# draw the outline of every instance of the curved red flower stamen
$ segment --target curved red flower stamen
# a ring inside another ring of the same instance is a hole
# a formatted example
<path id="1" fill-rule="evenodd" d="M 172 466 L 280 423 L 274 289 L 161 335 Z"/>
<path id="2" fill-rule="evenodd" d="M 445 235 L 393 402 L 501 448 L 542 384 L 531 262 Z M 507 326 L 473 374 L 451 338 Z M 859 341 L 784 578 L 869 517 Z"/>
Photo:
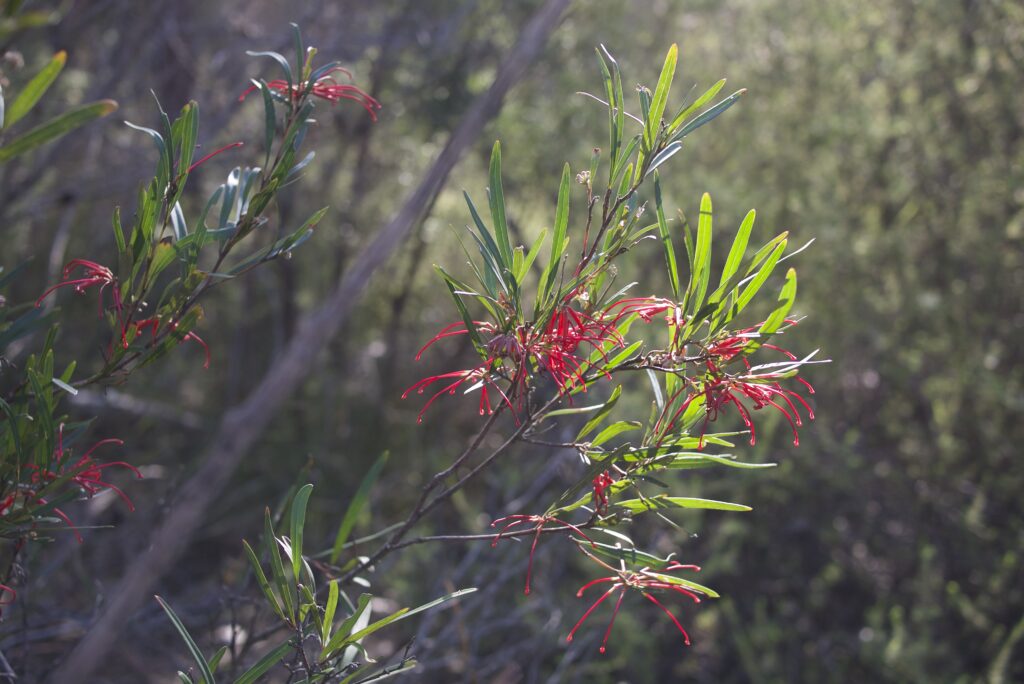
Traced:
<path id="1" fill-rule="evenodd" d="M 191 164 L 186 172 L 190 173 L 198 167 L 210 159 L 228 150 L 245 145 L 243 142 L 239 141 L 224 146 L 206 155 L 197 161 Z"/>
<path id="2" fill-rule="evenodd" d="M 355 101 L 361 105 L 374 122 L 378 120 L 376 112 L 382 108 L 381 103 L 356 85 L 340 84 L 329 74 L 340 71 L 352 77 L 348 71 L 339 67 L 334 67 L 316 81 L 310 87 L 307 81 L 291 86 L 284 80 L 276 79 L 266 83 L 268 89 L 273 90 L 286 97 L 290 95 L 292 99 L 297 100 L 304 96 L 308 88 L 311 95 L 335 104 L 343 99 Z M 258 86 L 252 85 L 242 92 L 238 101 L 243 101 L 248 95 L 257 90 Z"/>
<path id="3" fill-rule="evenodd" d="M 695 591 L 670 581 L 674 578 L 665 573 L 677 570 L 700 570 L 699 566 L 682 564 L 672 560 L 661 572 L 654 572 L 647 568 L 636 571 L 619 571 L 613 575 L 592 580 L 581 587 L 576 595 L 581 598 L 586 590 L 598 584 L 611 582 L 612 586 L 594 602 L 570 631 L 567 641 L 572 641 L 575 633 L 597 607 L 602 602 L 615 591 L 621 591 L 600 647 L 600 652 L 605 653 L 610 634 L 627 589 L 632 589 L 638 591 L 666 612 L 683 635 L 686 645 L 690 644 L 688 635 L 674 615 L 651 594 L 649 590 L 657 590 L 670 591 L 684 595 L 699 604 L 701 600 Z M 605 567 L 611 568 L 598 560 Z"/>
<path id="4" fill-rule="evenodd" d="M 40 307 L 44 299 L 60 288 L 71 287 L 77 292 L 81 294 L 91 287 L 99 286 L 99 314 L 102 318 L 103 307 L 102 302 L 102 295 L 107 286 L 114 285 L 113 304 L 119 316 L 123 307 L 118 290 L 116 278 L 111 270 L 105 266 L 89 260 L 81 259 L 72 259 L 64 268 L 62 274 L 62 281 L 48 288 L 37 300 L 35 306 Z M 77 269 L 83 269 L 82 277 L 71 279 L 71 274 Z"/>
<path id="5" fill-rule="evenodd" d="M 576 525 L 549 515 L 536 515 L 516 514 L 497 519 L 491 523 L 491 527 L 495 527 L 500 524 L 504 525 L 495 536 L 491 544 L 492 548 L 496 547 L 501 538 L 513 527 L 529 523 L 535 524 L 534 533 L 529 554 L 524 594 L 529 595 L 531 590 L 532 568 L 537 545 L 541 535 L 548 524 L 553 523 L 563 526 L 561 528 L 547 529 L 551 532 L 566 530 L 574 532 L 578 534 L 593 546 L 597 545 L 592 539 Z"/>
<path id="6" fill-rule="evenodd" d="M 162 321 L 157 316 L 133 323 L 138 334 L 142 334 L 147 329 L 151 332 L 151 337 L 155 338 Z M 210 364 L 211 358 L 210 348 L 200 336 L 193 331 L 190 331 L 180 338 L 182 342 L 190 340 L 195 342 L 203 348 L 204 352 L 204 361 L 203 368 L 208 369 Z M 177 322 L 174 322 L 169 325 L 171 331 L 176 330 L 178 326 Z M 127 339 L 125 336 L 124 340 L 125 348 L 127 349 Z"/>
<path id="7" fill-rule="evenodd" d="M 652 595 L 646 592 L 642 592 L 645 597 L 656 605 L 669 616 L 669 617 L 683 636 L 685 645 L 690 646 L 691 644 L 689 636 L 676 617 L 659 601 Z"/>

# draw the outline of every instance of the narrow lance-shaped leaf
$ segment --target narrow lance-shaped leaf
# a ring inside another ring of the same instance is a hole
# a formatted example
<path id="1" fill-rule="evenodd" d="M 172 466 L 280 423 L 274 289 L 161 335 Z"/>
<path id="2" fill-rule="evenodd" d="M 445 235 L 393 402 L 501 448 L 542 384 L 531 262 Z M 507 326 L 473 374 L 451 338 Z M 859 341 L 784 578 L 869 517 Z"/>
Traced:
<path id="1" fill-rule="evenodd" d="M 293 575 L 297 580 L 301 576 L 303 541 L 307 504 L 313 488 L 313 484 L 305 484 L 296 494 L 292 503 L 290 521 Z"/>
<path id="2" fill-rule="evenodd" d="M 506 217 L 504 196 L 501 175 L 501 152 L 500 141 L 496 141 L 492 149 L 489 173 L 489 200 L 492 219 L 496 240 L 501 253 L 505 268 L 511 269 L 513 258 Z"/>
<path id="3" fill-rule="evenodd" d="M 214 676 L 209 665 L 202 652 L 181 621 L 168 604 L 159 596 L 154 597 L 168 616 L 176 630 L 185 642 L 193 658 L 196 663 L 200 673 L 206 684 L 215 684 Z"/>
<path id="4" fill-rule="evenodd" d="M 567 162 L 564 166 L 559 188 L 549 261 L 542 278 L 541 295 L 538 299 L 538 308 L 542 307 L 553 287 L 566 246 L 566 239 L 569 217 L 569 204 L 571 184 L 571 174 L 570 167 Z"/>
<path id="5" fill-rule="evenodd" d="M 664 495 L 657 495 L 652 497 L 646 497 L 642 499 L 633 499 L 616 502 L 617 505 L 627 509 L 634 513 L 641 513 L 653 510 L 669 508 L 680 508 L 735 511 L 743 512 L 753 510 L 748 506 L 727 502 L 706 499 L 687 497 L 676 497 Z"/>
<path id="6" fill-rule="evenodd" d="M 746 89 L 741 89 L 715 105 L 685 125 L 673 136 L 672 141 L 680 140 L 687 135 L 717 117 L 738 101 L 739 98 L 746 93 Z"/>
<path id="7" fill-rule="evenodd" d="M 739 296 L 729 316 L 730 319 L 744 309 L 750 302 L 773 271 L 787 245 L 787 240 L 783 239 L 775 248 L 759 270 L 743 290 Z"/>
<path id="8" fill-rule="evenodd" d="M 667 53 L 657 85 L 653 94 L 649 112 L 647 116 L 645 130 L 648 142 L 652 147 L 659 131 L 668 96 L 675 73 L 678 54 L 678 45 L 673 43 Z"/>
<path id="9" fill-rule="evenodd" d="M 665 216 L 659 174 L 655 171 L 654 180 L 655 202 L 659 233 L 665 255 L 668 272 L 674 300 L 678 302 L 680 294 L 679 290 L 680 286 L 678 268 L 676 261 L 675 251 Z"/>
<path id="10" fill-rule="evenodd" d="M 284 572 L 284 568 L 273 527 L 269 507 L 265 511 L 264 540 L 264 551 L 269 557 L 272 570 L 272 576 L 282 600 L 286 619 L 290 622 L 294 620 L 294 609 L 295 603 L 294 586 L 288 582 Z"/>
<path id="11" fill-rule="evenodd" d="M 751 209 L 747 214 L 741 224 L 735 237 L 722 272 L 720 282 L 720 287 L 724 286 L 732 277 L 737 271 L 745 254 L 752 228 L 756 218 L 756 211 Z"/>
<path id="12" fill-rule="evenodd" d="M 576 441 L 581 441 L 588 435 L 594 432 L 615 406 L 621 396 L 622 390 L 621 385 L 615 387 L 608 399 L 601 407 L 597 414 L 590 419 L 581 429 L 576 438 Z"/>
<path id="13" fill-rule="evenodd" d="M 74 108 L 27 132 L 0 148 L 0 162 L 3 162 L 65 135 L 73 130 L 101 117 L 106 116 L 117 109 L 117 104 L 111 100 L 103 100 Z"/>
<path id="14" fill-rule="evenodd" d="M 677 128 L 692 114 L 701 108 L 717 94 L 726 83 L 726 79 L 723 78 L 706 91 L 696 100 L 689 106 L 684 106 L 674 118 L 669 126 L 669 131 L 672 132 Z"/>
<path id="15" fill-rule="evenodd" d="M 253 57 L 270 57 L 281 67 L 288 85 L 289 91 L 293 89 L 294 80 L 291 67 L 286 59 L 280 53 L 269 51 L 247 51 L 246 54 Z"/>
<path id="16" fill-rule="evenodd" d="M 791 268 L 787 271 L 785 282 L 781 290 L 778 300 L 779 304 L 759 328 L 758 332 L 760 337 L 752 339 L 746 348 L 746 353 L 751 353 L 761 346 L 766 338 L 774 333 L 783 326 L 795 300 L 797 289 L 797 277 L 795 269 Z"/>
<path id="17" fill-rule="evenodd" d="M 2 126 L 6 128 L 13 125 L 27 114 L 37 103 L 55 81 L 65 65 L 67 56 L 65 51 L 58 51 L 51 59 L 25 86 L 7 109 Z"/>
<path id="18" fill-rule="evenodd" d="M 385 451 L 373 464 L 362 480 L 356 492 L 353 496 L 344 514 L 336 536 L 329 561 L 333 564 L 337 562 L 345 543 L 348 539 L 357 519 L 359 514 L 368 502 L 371 489 L 389 457 L 389 452 Z"/>
<path id="19" fill-rule="evenodd" d="M 259 587 L 263 592 L 268 602 L 280 618 L 286 619 L 282 606 L 272 590 L 257 556 L 255 552 L 247 541 L 243 541 L 243 546 L 251 565 Z"/>
<path id="20" fill-rule="evenodd" d="M 330 638 L 339 597 L 340 591 L 337 579 L 332 579 L 329 583 L 328 599 L 325 605 L 325 610 L 322 623 L 321 640 L 322 644 L 327 644 Z"/>
<path id="21" fill-rule="evenodd" d="M 294 646 L 290 640 L 279 645 L 270 651 L 238 678 L 234 682 L 234 684 L 254 684 L 275 665 L 283 659 L 288 654 L 294 651 Z"/>
<path id="22" fill-rule="evenodd" d="M 695 314 L 702 306 L 710 278 L 711 241 L 712 237 L 712 202 L 709 194 L 704 192 L 701 201 L 695 248 L 693 258 L 690 289 L 689 310 Z"/>

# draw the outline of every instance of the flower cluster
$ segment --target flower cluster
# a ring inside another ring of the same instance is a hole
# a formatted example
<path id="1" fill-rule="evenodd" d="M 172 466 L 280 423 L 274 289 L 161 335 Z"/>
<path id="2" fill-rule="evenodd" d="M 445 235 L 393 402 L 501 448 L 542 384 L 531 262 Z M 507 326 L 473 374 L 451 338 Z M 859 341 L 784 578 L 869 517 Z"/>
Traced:
<path id="1" fill-rule="evenodd" d="M 45 505 L 48 501 L 36 493 L 37 489 L 44 487 L 49 483 L 64 477 L 82 489 L 90 498 L 104 489 L 112 490 L 127 506 L 129 510 L 134 511 L 134 505 L 128 496 L 117 486 L 104 480 L 103 471 L 108 468 L 115 467 L 129 469 L 137 478 L 142 479 L 142 474 L 135 466 L 123 461 L 99 463 L 92 458 L 92 454 L 100 447 L 109 444 L 123 445 L 123 441 L 115 438 L 108 438 L 95 443 L 76 460 L 72 461 L 71 452 L 64 449 L 63 440 L 64 424 L 58 427 L 58 442 L 50 468 L 31 464 L 27 467 L 32 471 L 30 479 L 31 488 L 27 487 L 20 490 L 25 502 Z M 54 508 L 54 513 L 63 520 L 73 531 L 78 541 L 82 543 L 82 538 L 70 518 L 60 508 Z M 5 514 L 14 505 L 19 491 L 11 494 L 0 503 L 0 514 Z"/>
<path id="2" fill-rule="evenodd" d="M 436 399 L 445 394 L 454 394 L 460 386 L 467 385 L 467 391 L 482 389 L 478 412 L 482 415 L 493 413 L 493 406 L 488 396 L 488 388 L 496 390 L 505 404 L 514 410 L 521 402 L 529 389 L 531 377 L 542 373 L 554 382 L 560 395 L 568 395 L 575 390 L 586 391 L 585 360 L 578 356 L 581 345 L 586 344 L 603 355 L 607 345 L 623 346 L 624 342 L 614 326 L 567 305 L 556 309 L 542 326 L 525 323 L 501 332 L 495 324 L 484 321 L 473 321 L 475 333 L 491 336 L 483 346 L 484 362 L 472 368 L 430 376 L 419 381 L 405 391 L 401 398 L 406 398 L 413 392 L 422 394 L 426 388 L 443 381 L 451 381 L 429 398 L 417 417 L 421 423 L 423 414 Z M 416 355 L 417 361 L 432 344 L 449 337 L 470 334 L 464 323 L 458 322 L 446 326 L 422 347 Z M 508 383 L 504 389 L 497 384 L 502 380 Z"/>
<path id="3" fill-rule="evenodd" d="M 360 104 L 369 115 L 373 121 L 377 120 L 377 111 L 381 109 L 381 103 L 357 86 L 349 84 L 339 84 L 331 74 L 342 73 L 350 79 L 353 77 L 349 71 L 339 66 L 333 66 L 323 75 L 311 84 L 304 82 L 292 86 L 286 81 L 279 79 L 270 81 L 266 84 L 268 88 L 286 97 L 290 95 L 292 99 L 297 100 L 303 97 L 307 90 L 314 96 L 335 104 L 344 99 L 355 101 Z M 259 88 L 253 84 L 239 96 L 239 102 Z"/>

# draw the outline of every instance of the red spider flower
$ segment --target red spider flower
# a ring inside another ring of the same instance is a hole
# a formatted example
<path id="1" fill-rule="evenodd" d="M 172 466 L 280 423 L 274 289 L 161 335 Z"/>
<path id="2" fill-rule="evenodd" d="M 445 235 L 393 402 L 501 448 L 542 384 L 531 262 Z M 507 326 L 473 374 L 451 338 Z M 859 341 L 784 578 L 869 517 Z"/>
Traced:
<path id="1" fill-rule="evenodd" d="M 103 290 L 108 286 L 113 285 L 113 304 L 119 316 L 123 306 L 115 276 L 109 268 L 95 262 L 83 259 L 74 259 L 64 267 L 61 282 L 52 286 L 43 293 L 36 302 L 36 307 L 41 306 L 44 299 L 53 292 L 63 287 L 73 287 L 76 292 L 83 293 L 89 288 L 98 285 L 100 288 L 99 311 L 101 318 L 103 313 L 102 296 Z M 72 273 L 80 267 L 83 271 L 80 278 L 72 278 Z"/>
<path id="2" fill-rule="evenodd" d="M 799 446 L 799 434 L 797 428 L 803 425 L 801 417 L 793 400 L 803 406 L 810 420 L 814 420 L 814 412 L 805 399 L 796 391 L 783 388 L 779 382 L 771 382 L 772 379 L 779 378 L 779 374 L 753 374 L 741 376 L 729 376 L 723 373 L 710 373 L 704 380 L 700 390 L 688 396 L 669 420 L 666 433 L 671 431 L 692 402 L 699 397 L 704 396 L 705 415 L 702 427 L 699 448 L 703 448 L 703 438 L 709 423 L 717 420 L 718 414 L 730 403 L 735 406 L 751 436 L 750 445 L 756 444 L 756 433 L 750 411 L 740 399 L 745 398 L 750 401 L 755 411 L 770 405 L 785 417 L 791 428 L 795 446 Z M 803 381 L 809 392 L 813 394 L 813 386 Z"/>
<path id="3" fill-rule="evenodd" d="M 351 79 L 351 72 L 339 66 L 333 66 L 312 84 L 310 91 L 312 95 L 335 104 L 344 99 L 358 102 L 370 116 L 373 121 L 377 120 L 376 111 L 382 108 L 380 102 L 357 86 L 349 84 L 339 84 L 331 74 L 341 72 Z M 306 91 L 309 84 L 305 82 L 289 87 L 288 81 L 277 79 L 267 83 L 268 88 L 286 96 L 290 93 L 291 97 L 296 100 L 301 98 Z M 246 89 L 239 97 L 239 101 L 244 100 L 246 96 L 259 88 L 254 85 Z"/>
<path id="4" fill-rule="evenodd" d="M 134 323 L 138 334 L 142 334 L 144 330 L 149 329 L 154 339 L 160 326 L 161 322 L 160 318 L 153 317 Z M 205 356 L 203 368 L 208 370 L 211 358 L 209 346 L 196 333 L 189 331 L 183 336 L 182 341 L 190 340 L 194 341 L 203 347 Z M 169 324 L 172 331 L 177 328 L 177 322 Z"/>
<path id="5" fill-rule="evenodd" d="M 548 531 L 562 531 L 575 532 L 593 545 L 594 541 L 577 526 L 573 524 L 549 515 L 530 515 L 516 514 L 497 519 L 491 523 L 491 528 L 503 523 L 502 528 L 493 539 L 491 546 L 496 547 L 502 536 L 512 528 L 524 524 L 534 524 L 535 531 L 529 555 L 524 594 L 529 596 L 533 561 L 536 548 L 540 537 L 547 525 L 553 523 L 562 527 L 552 528 Z"/>
<path id="6" fill-rule="evenodd" d="M 406 399 L 412 392 L 423 393 L 428 386 L 443 381 L 451 381 L 432 396 L 420 412 L 417 422 L 422 422 L 423 413 L 441 394 L 454 394 L 459 387 L 468 384 L 466 391 L 482 388 L 479 409 L 479 414 L 492 413 L 493 409 L 488 394 L 488 387 L 495 389 L 507 405 L 514 410 L 526 393 L 529 378 L 534 371 L 542 371 L 551 377 L 561 394 L 568 394 L 576 389 L 586 391 L 585 360 L 576 356 L 582 344 L 587 344 L 602 353 L 608 341 L 620 346 L 625 344 L 614 328 L 568 306 L 556 310 L 542 327 L 524 323 L 507 332 L 500 332 L 492 322 L 473 321 L 476 332 L 492 335 L 483 348 L 486 356 L 481 364 L 473 368 L 436 375 L 420 380 L 401 395 Z M 444 327 L 420 349 L 416 356 L 418 361 L 427 349 L 440 340 L 450 337 L 468 334 L 465 324 L 457 321 Z M 501 380 L 509 381 L 509 387 L 504 391 L 496 384 Z"/>
<path id="7" fill-rule="evenodd" d="M 123 445 L 123 441 L 115 438 L 104 439 L 94 444 L 72 464 L 70 452 L 65 452 L 63 446 L 63 423 L 58 428 L 58 445 L 54 455 L 54 471 L 30 465 L 34 470 L 31 480 L 35 485 L 55 480 L 68 473 L 72 473 L 70 480 L 86 492 L 90 498 L 104 489 L 109 489 L 119 496 L 125 503 L 131 512 L 135 510 L 131 500 L 119 487 L 103 480 L 103 470 L 112 467 L 119 467 L 129 469 L 141 480 L 142 474 L 135 466 L 123 461 L 98 463 L 90 456 L 96 449 L 107 444 Z M 83 539 L 68 516 L 57 508 L 53 511 L 71 527 L 80 543 Z M 45 504 L 45 500 L 39 497 L 38 501 Z"/>
<path id="8" fill-rule="evenodd" d="M 666 613 L 683 636 L 685 645 L 690 646 L 689 636 L 676 617 L 653 595 L 652 590 L 676 592 L 691 599 L 696 603 L 700 603 L 700 598 L 696 592 L 705 593 L 691 583 L 684 586 L 680 579 L 666 573 L 677 570 L 701 570 L 698 566 L 680 564 L 674 561 L 661 572 L 655 572 L 646 567 L 638 571 L 620 570 L 609 576 L 596 579 L 582 586 L 576 594 L 580 598 L 586 590 L 598 584 L 607 583 L 612 584 L 585 612 L 567 636 L 567 641 L 571 642 L 576 632 L 586 620 L 602 602 L 618 590 L 619 594 L 599 651 L 605 653 L 615 619 L 628 589 L 636 590 Z"/>
<path id="9" fill-rule="evenodd" d="M 730 333 L 705 347 L 705 365 L 707 372 L 703 378 L 690 382 L 698 390 L 689 395 L 667 422 L 666 434 L 671 431 L 693 401 L 700 397 L 704 398 L 705 415 L 702 427 L 700 449 L 709 423 L 717 419 L 719 412 L 732 403 L 751 434 L 750 445 L 756 444 L 756 434 L 750 411 L 741 400 L 748 399 L 755 411 L 770 405 L 784 416 L 792 429 L 795 446 L 799 445 L 798 429 L 803 424 L 797 405 L 802 405 L 810 420 L 814 420 L 814 412 L 805 399 L 796 391 L 784 388 L 779 382 L 787 373 L 800 365 L 798 357 L 790 351 L 771 343 L 759 342 L 757 346 L 778 352 L 794 363 L 770 364 L 753 368 L 746 356 L 749 344 L 758 340 L 760 325 Z M 743 375 L 730 375 L 724 370 L 724 366 L 738 358 L 744 363 L 747 373 Z M 805 387 L 808 394 L 814 394 L 814 388 L 806 379 L 794 378 Z M 676 398 L 690 389 L 685 388 L 676 394 Z M 787 319 L 786 323 L 796 325 L 798 321 Z M 755 372 L 771 368 L 769 372 Z M 659 429 L 664 421 L 658 420 Z M 779 366 L 787 366 L 780 371 Z"/>
<path id="10" fill-rule="evenodd" d="M 609 504 L 609 496 L 606 490 L 614 484 L 615 480 L 610 474 L 607 469 L 593 479 L 593 497 L 595 508 L 599 513 L 605 511 Z"/>

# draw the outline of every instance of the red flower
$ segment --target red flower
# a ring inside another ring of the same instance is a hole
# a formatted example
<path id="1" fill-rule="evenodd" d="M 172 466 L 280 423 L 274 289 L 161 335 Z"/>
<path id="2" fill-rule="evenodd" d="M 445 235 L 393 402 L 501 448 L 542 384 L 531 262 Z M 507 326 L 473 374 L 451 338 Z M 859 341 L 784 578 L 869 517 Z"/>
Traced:
<path id="1" fill-rule="evenodd" d="M 117 486 L 103 480 L 103 470 L 112 467 L 119 467 L 129 469 L 141 480 L 142 474 L 136 467 L 123 461 L 98 463 L 90 456 L 96 449 L 107 444 L 123 445 L 123 440 L 112 438 L 101 440 L 90 447 L 84 454 L 71 464 L 70 452 L 65 452 L 63 446 L 63 423 L 58 428 L 58 445 L 54 455 L 54 469 L 50 470 L 35 466 L 28 466 L 34 470 L 31 477 L 32 484 L 39 484 L 55 480 L 68 473 L 72 473 L 70 480 L 84 490 L 90 498 L 105 488 L 114 492 L 124 501 L 130 510 L 134 512 L 134 505 L 128 496 Z M 71 527 L 80 543 L 83 539 L 68 516 L 59 509 L 54 509 L 55 513 Z M 45 500 L 40 497 L 36 501 L 45 504 Z M 4 506 L 9 507 L 10 503 L 5 501 Z"/>
<path id="2" fill-rule="evenodd" d="M 330 74 L 337 72 L 343 73 L 351 79 L 351 73 L 338 65 L 330 69 L 321 77 L 314 82 L 310 91 L 313 96 L 323 99 L 335 104 L 343 99 L 352 100 L 358 102 L 370 116 L 373 121 L 377 120 L 376 110 L 381 109 L 381 104 L 374 98 L 357 86 L 348 84 L 339 84 Z M 296 100 L 301 99 L 309 84 L 305 82 L 290 87 L 286 81 L 278 79 L 267 82 L 267 87 L 285 96 L 289 94 Z M 240 96 L 239 101 L 244 100 L 246 96 L 259 88 L 254 85 L 246 89 Z"/>
<path id="3" fill-rule="evenodd" d="M 154 339 L 161 323 L 161 319 L 153 317 L 140 321 L 134 323 L 138 334 L 142 334 L 145 329 L 149 329 Z M 193 340 L 203 347 L 205 356 L 203 368 L 208 370 L 210 362 L 210 350 L 208 346 L 196 333 L 189 331 L 183 336 L 182 341 Z M 170 328 L 172 331 L 177 329 L 178 324 L 175 322 L 170 324 Z"/>
<path id="4" fill-rule="evenodd" d="M 799 446 L 799 434 L 797 428 L 803 424 L 797 405 L 802 405 L 810 420 L 814 420 L 814 412 L 805 399 L 796 391 L 784 388 L 779 382 L 789 372 L 799 365 L 798 357 L 789 351 L 771 343 L 759 343 L 760 346 L 780 353 L 795 364 L 770 364 L 753 368 L 746 356 L 747 346 L 758 338 L 757 325 L 730 334 L 708 345 L 705 350 L 706 375 L 689 381 L 695 392 L 691 393 L 667 421 L 664 416 L 657 422 L 656 429 L 664 427 L 662 434 L 670 433 L 691 403 L 699 397 L 704 397 L 705 418 L 702 425 L 700 449 L 709 423 L 716 420 L 720 411 L 732 403 L 751 434 L 750 445 L 756 444 L 756 433 L 750 411 L 741 400 L 748 399 L 755 411 L 770 405 L 784 416 L 792 429 L 795 445 Z M 741 375 L 730 375 L 723 367 L 738 358 L 742 361 L 747 372 Z M 803 378 L 796 377 L 809 394 L 814 394 L 814 387 Z M 683 387 L 673 399 L 691 390 Z M 798 321 L 786 319 L 788 324 L 795 325 Z M 780 365 L 789 366 L 783 370 L 777 369 Z M 759 373 L 754 371 L 769 369 L 773 370 Z"/>
<path id="5" fill-rule="evenodd" d="M 36 302 L 36 307 L 41 306 L 43 300 L 50 294 L 58 289 L 69 286 L 79 293 L 84 293 L 86 289 L 98 285 L 100 289 L 99 310 L 101 317 L 103 312 L 102 299 L 103 290 L 109 285 L 113 285 L 113 304 L 119 316 L 123 306 L 115 277 L 110 269 L 102 265 L 92 261 L 81 259 L 74 259 L 64 267 L 62 282 L 52 286 L 43 293 Z M 72 279 L 71 275 L 74 270 L 79 268 L 83 269 L 82 277 Z"/>
<path id="6" fill-rule="evenodd" d="M 609 497 L 606 490 L 615 483 L 615 480 L 610 474 L 608 470 L 606 470 L 594 478 L 593 483 L 593 498 L 596 511 L 600 513 L 608 508 L 609 502 Z"/>
<path id="7" fill-rule="evenodd" d="M 549 515 L 530 515 L 516 514 L 497 519 L 491 523 L 491 528 L 504 523 L 502 528 L 494 538 L 491 545 L 496 547 L 502 536 L 512 528 L 522 524 L 530 523 L 535 524 L 535 532 L 529 555 L 524 595 L 530 595 L 530 583 L 532 572 L 532 565 L 536 548 L 540 537 L 546 525 L 554 523 L 562 526 L 555 531 L 563 531 L 575 532 L 581 536 L 593 545 L 595 543 L 578 526 Z"/>
<path id="8" fill-rule="evenodd" d="M 580 345 L 586 343 L 603 354 L 603 348 L 609 341 L 621 347 L 624 343 L 614 327 L 565 305 L 554 312 L 548 321 L 540 327 L 525 323 L 503 333 L 491 322 L 473 321 L 477 332 L 492 335 L 484 346 L 486 356 L 481 364 L 473 368 L 445 373 L 424 378 L 406 390 L 401 397 L 406 398 L 414 391 L 422 394 L 426 387 L 442 381 L 452 381 L 429 399 L 418 415 L 418 422 L 422 422 L 423 413 L 437 398 L 446 393 L 453 394 L 459 387 L 469 383 L 467 392 L 480 387 L 482 391 L 479 408 L 480 415 L 493 412 L 487 388 L 494 388 L 513 411 L 525 395 L 531 374 L 541 370 L 551 377 L 561 394 L 568 394 L 577 388 L 586 392 L 585 360 L 577 357 Z M 458 322 L 446 326 L 420 349 L 416 356 L 417 361 L 427 349 L 439 340 L 468 333 L 464 323 Z M 503 391 L 497 383 L 502 380 L 510 382 L 508 389 Z"/>
<path id="9" fill-rule="evenodd" d="M 587 589 L 600 583 L 611 583 L 610 588 L 593 603 L 574 626 L 567 637 L 567 641 L 571 642 L 576 632 L 599 605 L 616 591 L 620 592 L 619 596 L 599 650 L 604 654 L 615 619 L 628 589 L 636 590 L 666 613 L 683 636 L 686 645 L 690 645 L 689 636 L 676 617 L 652 594 L 651 590 L 676 592 L 691 599 L 696 603 L 701 602 L 696 592 L 700 590 L 682 587 L 679 579 L 667 573 L 671 571 L 685 569 L 699 571 L 700 567 L 693 565 L 684 565 L 673 561 L 661 572 L 655 572 L 647 568 L 636 571 L 621 570 L 610 576 L 595 579 L 582 586 L 576 594 L 580 598 Z"/>

